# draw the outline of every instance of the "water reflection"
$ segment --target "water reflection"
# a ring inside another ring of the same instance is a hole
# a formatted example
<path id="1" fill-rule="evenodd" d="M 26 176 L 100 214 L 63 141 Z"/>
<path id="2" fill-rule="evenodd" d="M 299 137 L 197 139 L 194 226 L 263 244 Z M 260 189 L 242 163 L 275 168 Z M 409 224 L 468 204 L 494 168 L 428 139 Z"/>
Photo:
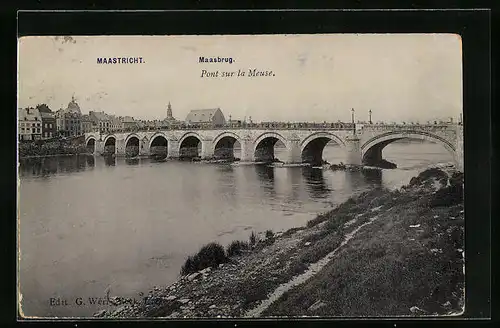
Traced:
<path id="1" fill-rule="evenodd" d="M 138 165 L 140 163 L 140 159 L 138 158 L 125 158 L 125 163 L 128 165 Z"/>
<path id="2" fill-rule="evenodd" d="M 383 173 L 382 170 L 365 170 L 361 172 L 364 178 L 365 183 L 366 183 L 370 185 L 381 185 L 382 183 L 382 177 Z"/>
<path id="3" fill-rule="evenodd" d="M 316 169 L 308 167 L 304 167 L 302 170 L 302 175 L 306 183 L 307 188 L 312 198 L 325 198 L 330 194 L 331 190 L 328 186 L 324 177 L 323 169 Z"/>
<path id="4" fill-rule="evenodd" d="M 104 155 L 103 158 L 104 158 L 104 162 L 106 166 L 115 166 L 116 164 L 116 157 L 113 155 Z"/>
<path id="5" fill-rule="evenodd" d="M 274 196 L 275 194 L 275 176 L 274 167 L 273 167 L 266 165 L 254 165 L 255 169 L 258 178 L 261 183 L 261 185 L 266 193 L 270 193 L 269 194 Z"/>
<path id="6" fill-rule="evenodd" d="M 351 190 L 357 190 L 362 188 L 366 188 L 367 185 L 372 186 L 377 186 L 382 184 L 382 170 L 365 170 L 361 171 L 353 171 L 355 172 L 347 171 L 345 173 L 347 183 L 346 187 L 351 188 Z"/>
<path id="7" fill-rule="evenodd" d="M 234 200 L 237 193 L 237 184 L 233 165 L 216 165 L 215 169 L 217 173 L 216 178 L 217 176 L 217 181 L 215 182 L 215 186 L 219 194 L 225 198 L 230 198 Z"/>
<path id="8" fill-rule="evenodd" d="M 19 177 L 47 177 L 62 173 L 69 173 L 81 171 L 95 167 L 95 158 L 91 155 L 81 155 L 77 156 L 58 156 L 39 158 L 35 158 L 19 159 Z"/>
<path id="9" fill-rule="evenodd" d="M 86 160 L 88 168 L 89 167 L 95 167 L 95 157 L 93 156 L 86 156 Z"/>
<path id="10" fill-rule="evenodd" d="M 286 178 L 287 182 L 291 184 L 290 189 L 290 193 L 289 191 L 288 195 L 287 203 L 297 202 L 300 199 L 301 191 L 303 187 L 303 180 L 300 168 L 289 168 L 285 170 L 287 174 Z"/>

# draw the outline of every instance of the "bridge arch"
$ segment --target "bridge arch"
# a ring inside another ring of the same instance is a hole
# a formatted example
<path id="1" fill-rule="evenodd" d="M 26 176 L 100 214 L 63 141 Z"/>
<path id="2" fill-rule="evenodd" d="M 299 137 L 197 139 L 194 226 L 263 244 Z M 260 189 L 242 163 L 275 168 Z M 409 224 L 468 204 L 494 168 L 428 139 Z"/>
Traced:
<path id="1" fill-rule="evenodd" d="M 140 137 L 136 134 L 134 133 L 127 136 L 125 142 L 125 153 L 126 157 L 135 157 L 139 155 L 140 143 Z"/>
<path id="2" fill-rule="evenodd" d="M 254 145 L 254 156 L 256 162 L 270 162 L 275 161 L 274 146 L 278 140 L 284 144 L 287 149 L 289 148 L 289 144 L 286 139 L 280 134 L 276 132 L 265 132 L 256 138 Z"/>
<path id="3" fill-rule="evenodd" d="M 85 145 L 89 153 L 94 154 L 96 149 L 96 139 L 95 137 L 91 135 L 92 136 L 87 137 L 85 141 Z"/>
<path id="4" fill-rule="evenodd" d="M 201 143 L 203 139 L 198 133 L 194 132 L 186 132 L 179 140 L 179 159 L 191 159 L 200 157 L 201 153 Z"/>
<path id="5" fill-rule="evenodd" d="M 125 140 L 125 144 L 127 147 L 127 145 L 132 138 L 135 138 L 140 141 L 141 139 L 137 134 L 133 133 L 128 135 L 127 136 Z"/>
<path id="6" fill-rule="evenodd" d="M 369 165 L 374 162 L 382 160 L 382 151 L 386 146 L 395 141 L 403 139 L 416 139 L 434 142 L 440 144 L 451 154 L 454 159 L 456 158 L 456 149 L 453 143 L 445 138 L 430 132 L 424 131 L 391 131 L 372 137 L 361 145 L 362 162 Z"/>
<path id="7" fill-rule="evenodd" d="M 90 139 L 94 139 L 94 141 L 97 141 L 97 137 L 93 135 L 88 135 L 85 140 L 85 144 L 87 144 Z"/>
<path id="8" fill-rule="evenodd" d="M 116 141 L 117 139 L 115 135 L 113 134 L 109 135 L 107 135 L 104 140 L 104 154 L 115 154 L 116 152 Z"/>
<path id="9" fill-rule="evenodd" d="M 104 145 L 113 143 L 116 144 L 116 140 L 117 140 L 116 136 L 113 134 L 109 134 L 111 135 L 107 135 L 104 139 Z"/>
<path id="10" fill-rule="evenodd" d="M 149 140 L 149 152 L 150 156 L 155 158 L 158 159 L 163 159 L 167 157 L 168 155 L 168 139 L 166 135 L 162 132 L 155 132 L 157 133 L 153 134 Z"/>
<path id="11" fill-rule="evenodd" d="M 241 140 L 240 136 L 232 132 L 228 131 L 221 133 L 215 137 L 212 144 L 214 148 L 213 151 L 215 159 L 234 159 L 235 157 L 234 146 L 237 141 L 241 146 Z"/>
<path id="12" fill-rule="evenodd" d="M 203 138 L 199 133 L 192 131 L 191 131 L 183 134 L 179 139 L 179 144 L 181 144 L 185 139 L 189 137 L 193 137 L 197 138 L 200 142 L 204 139 Z"/>
<path id="13" fill-rule="evenodd" d="M 342 147 L 346 146 L 344 142 L 340 137 L 333 133 L 324 131 L 320 132 L 312 133 L 302 140 L 300 147 L 301 160 L 305 163 L 310 163 L 313 165 L 321 165 L 323 162 L 323 152 L 326 144 L 332 140 L 337 144 Z"/>
<path id="14" fill-rule="evenodd" d="M 159 137 L 160 138 L 166 139 L 164 140 L 168 142 L 168 138 L 166 134 L 162 132 L 155 132 L 149 139 L 149 147 L 151 147 L 153 146 L 153 142 Z"/>

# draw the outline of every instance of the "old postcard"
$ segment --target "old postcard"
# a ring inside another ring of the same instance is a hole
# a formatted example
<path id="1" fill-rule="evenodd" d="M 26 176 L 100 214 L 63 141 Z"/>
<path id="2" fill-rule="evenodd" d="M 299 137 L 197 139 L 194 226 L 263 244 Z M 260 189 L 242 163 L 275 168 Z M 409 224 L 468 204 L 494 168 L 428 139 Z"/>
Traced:
<path id="1" fill-rule="evenodd" d="M 462 315 L 464 308 L 464 272 L 465 268 L 463 182 L 462 57 L 461 37 L 451 34 L 306 34 L 302 35 L 119 36 L 32 36 L 19 38 L 18 87 L 18 305 L 20 319 L 93 318 L 259 318 L 282 317 L 417 317 Z"/>

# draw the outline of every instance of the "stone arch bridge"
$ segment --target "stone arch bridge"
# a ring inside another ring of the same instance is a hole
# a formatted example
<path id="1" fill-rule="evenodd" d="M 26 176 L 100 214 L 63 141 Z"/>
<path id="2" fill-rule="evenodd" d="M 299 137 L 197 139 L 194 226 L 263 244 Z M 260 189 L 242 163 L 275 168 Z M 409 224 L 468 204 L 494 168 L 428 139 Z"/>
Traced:
<path id="1" fill-rule="evenodd" d="M 404 139 L 417 139 L 430 141 L 443 145 L 452 155 L 458 168 L 463 171 L 463 125 L 454 124 L 412 125 L 389 125 L 369 124 L 361 126 L 357 124 L 355 129 L 335 128 L 298 128 L 286 129 L 248 128 L 194 129 L 165 130 L 111 133 L 109 134 L 85 133 L 85 142 L 90 151 L 95 154 L 113 153 L 117 155 L 133 156 L 142 155 L 176 158 L 227 159 L 234 157 L 234 146 L 237 141 L 241 148 L 241 161 L 248 162 L 274 161 L 274 146 L 279 140 L 285 145 L 286 157 L 280 159 L 289 164 L 308 163 L 321 163 L 324 146 L 331 141 L 339 145 L 345 157 L 344 163 L 356 165 L 362 164 L 371 165 L 382 159 L 382 149 L 393 141 Z"/>

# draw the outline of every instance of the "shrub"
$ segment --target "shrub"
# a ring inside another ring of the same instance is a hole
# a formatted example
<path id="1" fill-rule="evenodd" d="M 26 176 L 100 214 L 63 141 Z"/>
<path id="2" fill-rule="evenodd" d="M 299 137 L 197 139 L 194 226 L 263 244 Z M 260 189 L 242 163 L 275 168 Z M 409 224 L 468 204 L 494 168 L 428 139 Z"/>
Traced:
<path id="1" fill-rule="evenodd" d="M 226 252 L 228 257 L 239 255 L 241 255 L 243 250 L 246 250 L 250 248 L 250 247 L 249 243 L 243 241 L 235 240 L 230 243 L 227 247 Z"/>
<path id="2" fill-rule="evenodd" d="M 257 240 L 257 237 L 254 231 L 252 231 L 250 236 L 249 239 L 250 246 L 252 247 L 256 244 Z"/>
<path id="3" fill-rule="evenodd" d="M 228 261 L 228 259 L 224 251 L 224 249 L 220 244 L 216 243 L 209 243 L 201 248 L 199 252 L 195 255 L 188 257 L 185 262 L 181 269 L 181 275 L 184 275 L 196 272 L 205 268 L 218 266 L 220 263 L 224 263 Z"/>
<path id="4" fill-rule="evenodd" d="M 266 230 L 265 235 L 266 238 L 269 239 L 273 238 L 274 236 L 274 234 L 272 230 Z"/>
<path id="5" fill-rule="evenodd" d="M 432 197 L 430 201 L 430 207 L 436 207 L 445 206 L 447 207 L 463 203 L 463 184 L 455 184 L 438 190 Z"/>
<path id="6" fill-rule="evenodd" d="M 306 225 L 309 228 L 317 225 L 327 220 L 332 211 L 331 211 L 327 213 L 323 213 L 318 215 L 314 218 L 308 221 Z"/>
<path id="7" fill-rule="evenodd" d="M 302 230 L 305 228 L 303 227 L 294 227 L 296 228 L 291 228 L 284 232 L 282 236 L 285 237 L 290 236 L 298 231 Z"/>
<path id="8" fill-rule="evenodd" d="M 432 178 L 436 178 L 435 179 L 440 181 L 445 182 L 448 180 L 448 176 L 445 172 L 438 168 L 430 168 L 420 173 L 417 177 L 413 177 L 410 181 L 409 185 L 411 186 L 420 185 L 424 182 Z"/>

